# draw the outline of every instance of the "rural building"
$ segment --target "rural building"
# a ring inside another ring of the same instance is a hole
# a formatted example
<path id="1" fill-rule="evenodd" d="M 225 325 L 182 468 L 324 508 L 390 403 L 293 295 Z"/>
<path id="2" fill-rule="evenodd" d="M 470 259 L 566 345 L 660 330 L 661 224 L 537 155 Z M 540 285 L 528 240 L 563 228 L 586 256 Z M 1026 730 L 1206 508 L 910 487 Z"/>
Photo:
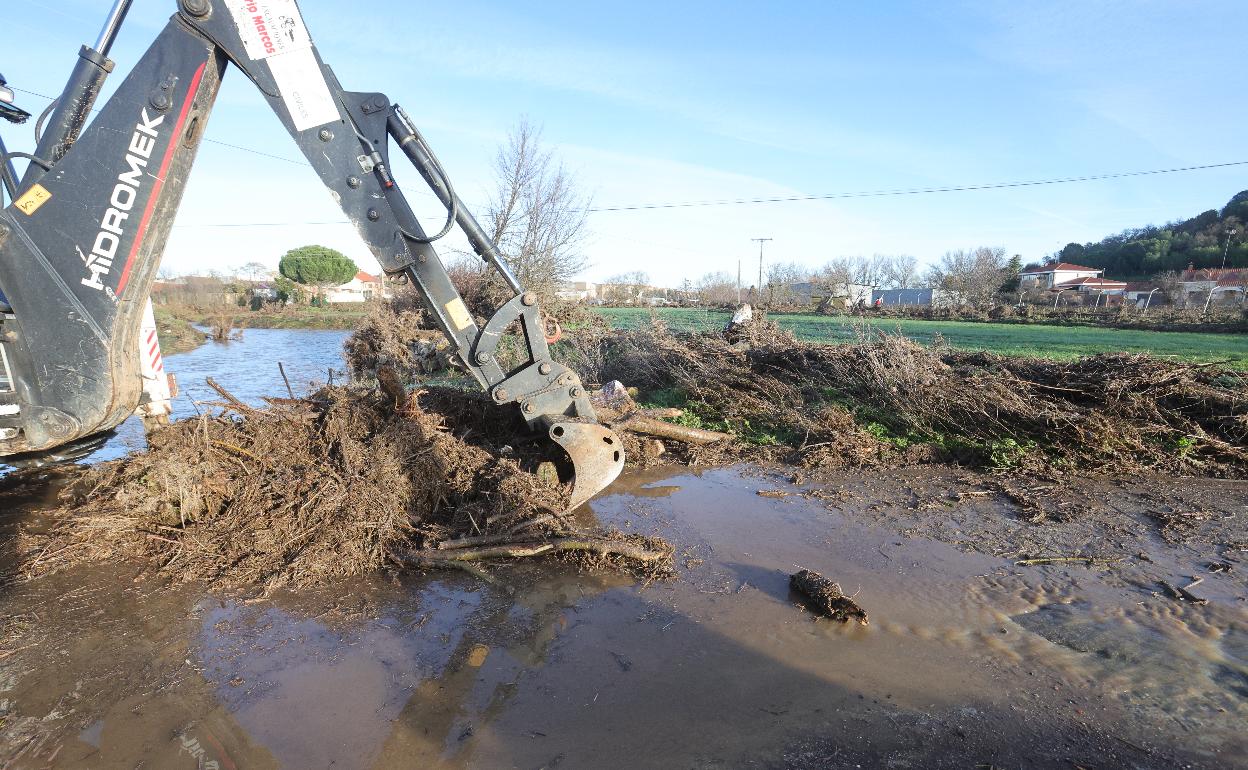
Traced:
<path id="1" fill-rule="evenodd" d="M 1093 295 L 1107 294 L 1112 295 L 1122 295 L 1129 285 L 1125 282 L 1097 277 L 1082 277 L 1063 282 L 1052 287 L 1052 291 L 1066 291 L 1073 290 L 1081 293 Z"/>
<path id="2" fill-rule="evenodd" d="M 352 280 L 344 284 L 328 289 L 325 294 L 326 301 L 333 303 L 357 303 L 385 296 L 385 291 L 382 278 L 359 271 Z"/>
<path id="3" fill-rule="evenodd" d="M 839 283 L 830 285 L 824 282 L 808 282 L 789 283 L 785 288 L 787 295 L 793 299 L 794 304 L 816 307 L 826 302 L 835 307 L 848 307 L 860 304 L 869 304 L 872 300 L 873 286 L 853 283 Z"/>
<path id="4" fill-rule="evenodd" d="M 1167 303 L 1169 299 L 1156 283 L 1146 281 L 1144 282 L 1128 282 L 1123 294 L 1124 302 L 1134 303 L 1138 307 L 1153 306 Z"/>
<path id="5" fill-rule="evenodd" d="M 555 292 L 556 297 L 562 300 L 576 302 L 591 302 L 599 298 L 598 286 L 592 282 L 580 281 L 574 282 L 568 281 L 561 283 Z"/>
<path id="6" fill-rule="evenodd" d="M 1104 271 L 1099 269 L 1062 262 L 1055 262 L 1042 265 L 1029 265 L 1020 272 L 1020 289 L 1024 291 L 1035 289 L 1053 289 L 1069 282 L 1084 278 L 1096 278 L 1101 276 Z"/>
<path id="7" fill-rule="evenodd" d="M 1208 301 L 1214 304 L 1242 304 L 1248 287 L 1248 269 L 1212 269 L 1199 269 L 1189 266 L 1180 276 L 1180 286 L 1188 304 L 1204 304 Z"/>

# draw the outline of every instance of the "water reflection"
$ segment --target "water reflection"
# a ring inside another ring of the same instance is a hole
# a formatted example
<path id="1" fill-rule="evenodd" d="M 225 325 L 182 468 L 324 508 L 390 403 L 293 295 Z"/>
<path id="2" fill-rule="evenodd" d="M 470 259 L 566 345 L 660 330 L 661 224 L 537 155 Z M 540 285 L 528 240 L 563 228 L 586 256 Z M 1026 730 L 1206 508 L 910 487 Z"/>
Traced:
<path id="1" fill-rule="evenodd" d="M 262 396 L 286 396 L 286 388 L 278 368 L 278 361 L 283 364 L 293 390 L 298 395 L 326 382 L 332 369 L 336 381 L 342 381 L 344 365 L 341 346 L 350 332 L 326 330 L 246 329 L 241 339 L 229 342 L 209 342 L 190 352 L 170 356 L 166 359 L 168 370 L 176 375 L 181 394 L 174 400 L 174 420 L 198 414 L 194 401 L 219 401 L 219 395 L 205 384 L 206 377 L 212 377 L 246 403 L 258 406 L 263 405 Z M 82 458 L 87 462 L 99 462 L 118 458 L 132 452 L 147 449 L 141 419 L 132 417 L 120 425 L 101 447 Z"/>

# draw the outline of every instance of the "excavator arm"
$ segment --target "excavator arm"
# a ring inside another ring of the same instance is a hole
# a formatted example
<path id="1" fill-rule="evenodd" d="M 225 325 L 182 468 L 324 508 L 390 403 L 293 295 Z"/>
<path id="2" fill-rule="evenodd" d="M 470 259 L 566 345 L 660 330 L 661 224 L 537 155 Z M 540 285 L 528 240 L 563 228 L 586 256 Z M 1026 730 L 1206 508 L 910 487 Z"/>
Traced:
<path id="1" fill-rule="evenodd" d="M 623 450 L 617 436 L 598 423 L 586 391 L 576 374 L 550 357 L 536 296 L 523 289 L 489 236 L 458 198 L 441 165 L 407 114 L 384 94 L 344 90 L 312 41 L 295 0 L 180 0 L 178 10 L 114 94 L 87 123 L 102 82 L 114 66 L 106 54 L 132 0 L 118 0 L 95 47 L 85 47 L 9 206 L 0 213 L 0 289 L 13 309 L 0 320 L 0 353 L 8 363 L 8 391 L 0 378 L 0 455 L 43 450 L 114 427 L 134 411 L 140 396 L 138 333 L 146 301 L 189 173 L 224 73 L 232 66 L 255 84 L 388 276 L 410 281 L 424 299 L 462 366 L 498 404 L 515 404 L 530 427 L 544 432 L 570 454 L 575 472 L 573 504 L 580 504 L 611 482 L 623 467 Z M 478 255 L 497 271 L 514 294 L 482 327 L 469 313 L 432 244 L 457 223 Z M 431 237 L 415 217 L 391 171 L 392 146 L 411 162 L 447 210 L 446 223 Z M 501 336 L 518 325 L 522 362 L 505 370 L 497 354 Z"/>

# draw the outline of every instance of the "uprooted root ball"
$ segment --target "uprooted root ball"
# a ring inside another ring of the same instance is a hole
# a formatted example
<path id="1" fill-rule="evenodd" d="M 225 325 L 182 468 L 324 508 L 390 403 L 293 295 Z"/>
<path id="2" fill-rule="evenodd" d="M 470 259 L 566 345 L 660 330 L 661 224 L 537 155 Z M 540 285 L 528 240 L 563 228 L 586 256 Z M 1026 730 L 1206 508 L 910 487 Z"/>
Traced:
<path id="1" fill-rule="evenodd" d="M 266 410 L 231 405 L 221 414 L 182 421 L 154 437 L 150 451 L 93 468 L 68 489 L 58 524 L 46 535 L 25 534 L 26 571 L 38 575 L 72 562 L 132 558 L 177 579 L 205 581 L 222 587 L 308 585 L 386 568 L 428 562 L 421 554 L 448 540 L 465 536 L 501 536 L 503 540 L 541 540 L 552 532 L 565 536 L 556 512 L 567 502 L 562 487 L 546 485 L 509 458 L 456 437 L 445 428 L 441 416 L 418 406 L 454 402 L 450 396 L 421 394 L 397 408 L 391 398 L 375 391 L 329 387 L 304 400 L 273 400 Z M 611 552 L 602 541 L 625 541 L 620 535 L 576 533 L 594 539 L 595 553 Z M 544 520 L 547 527 L 528 527 L 535 520 Z"/>

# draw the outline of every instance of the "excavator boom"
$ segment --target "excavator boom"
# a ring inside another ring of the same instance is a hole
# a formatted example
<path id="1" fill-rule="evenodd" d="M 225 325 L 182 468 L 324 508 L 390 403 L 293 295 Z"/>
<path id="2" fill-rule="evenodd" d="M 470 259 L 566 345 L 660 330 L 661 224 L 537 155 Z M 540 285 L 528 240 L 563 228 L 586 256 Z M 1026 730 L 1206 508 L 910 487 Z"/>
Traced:
<path id="1" fill-rule="evenodd" d="M 458 362 L 499 404 L 516 403 L 524 420 L 567 450 L 577 473 L 572 502 L 583 502 L 611 482 L 624 466 L 619 438 L 599 424 L 579 376 L 550 357 L 536 296 L 524 290 L 489 237 L 458 198 L 442 166 L 407 114 L 382 93 L 344 90 L 311 39 L 296 0 L 179 0 L 177 12 L 93 120 L 87 121 L 103 83 L 114 67 L 107 54 L 132 0 L 117 0 L 95 47 L 85 46 L 9 204 L 0 214 L 0 291 L 12 309 L 0 315 L 0 456 L 48 449 L 112 428 L 132 414 L 140 400 L 139 337 L 145 306 L 195 156 L 225 72 L 236 68 L 257 87 L 388 276 L 412 282 L 452 347 Z M 432 244 L 457 223 L 478 255 L 496 270 L 515 294 L 482 326 L 472 318 Z M 391 171 L 391 146 L 411 162 L 448 211 L 440 232 L 430 237 L 413 213 Z M 501 336 L 519 324 L 522 363 L 504 370 L 496 354 Z"/>

